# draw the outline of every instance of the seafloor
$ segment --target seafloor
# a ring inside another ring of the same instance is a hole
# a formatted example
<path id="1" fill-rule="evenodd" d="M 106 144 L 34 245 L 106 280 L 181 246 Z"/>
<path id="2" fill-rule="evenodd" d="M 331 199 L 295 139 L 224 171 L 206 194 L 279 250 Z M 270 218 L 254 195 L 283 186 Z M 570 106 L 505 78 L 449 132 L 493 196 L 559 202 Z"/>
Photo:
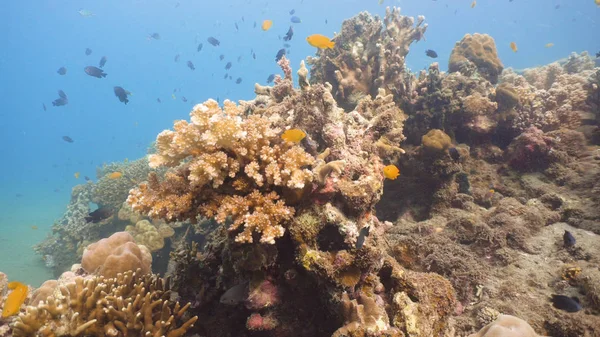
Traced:
<path id="1" fill-rule="evenodd" d="M 279 63 L 283 72 L 272 87 L 255 84 L 256 99 L 237 103 L 209 100 L 194 107 L 189 121 L 176 121 L 172 129 L 161 132 L 148 156 L 132 162 L 114 163 L 98 169 L 98 181 L 73 187 L 71 203 L 48 237 L 34 249 L 57 277 L 36 289 L 8 282 L 0 273 L 1 336 L 354 336 L 600 336 L 600 69 L 585 51 L 545 66 L 519 71 L 504 68 L 491 35 L 469 34 L 457 42 L 448 61 L 449 72 L 441 72 L 437 63 L 415 75 L 403 65 L 411 43 L 421 39 L 427 28 L 422 19 L 401 16 L 398 9 L 388 9 L 384 20 L 364 12 L 344 22 L 333 49 L 322 50 L 306 61 L 312 66 L 310 77 L 303 62 L 298 69 L 298 83 L 292 82 L 292 69 L 285 56 Z M 99 206 L 91 213 L 90 202 Z"/>

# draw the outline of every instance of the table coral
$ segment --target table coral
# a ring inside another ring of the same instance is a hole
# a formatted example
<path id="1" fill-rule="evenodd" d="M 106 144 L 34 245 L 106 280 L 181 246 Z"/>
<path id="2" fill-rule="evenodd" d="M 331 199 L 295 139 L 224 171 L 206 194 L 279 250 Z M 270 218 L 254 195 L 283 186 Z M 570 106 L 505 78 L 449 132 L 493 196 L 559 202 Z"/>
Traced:
<path id="1" fill-rule="evenodd" d="M 472 35 L 468 33 L 456 44 L 451 53 L 448 68 L 450 72 L 462 71 L 463 68 L 473 64 L 477 70 L 479 74 L 495 85 L 498 81 L 498 77 L 503 69 L 503 65 L 498 57 L 495 42 L 493 38 L 486 34 L 480 34 L 476 33 Z"/>
<path id="2" fill-rule="evenodd" d="M 139 269 L 139 273 L 146 274 L 150 273 L 151 269 L 152 257 L 149 250 L 144 246 L 138 246 L 135 242 L 133 237 L 128 232 L 117 232 L 107 238 L 101 240 L 88 246 L 85 250 L 81 262 L 82 268 L 89 273 L 95 273 L 107 277 L 115 277 L 119 274 L 127 271 Z"/>
<path id="3" fill-rule="evenodd" d="M 340 34 L 335 37 L 335 47 L 331 50 L 322 50 L 317 52 L 318 58 L 308 58 L 311 65 L 311 83 L 322 83 L 329 82 L 333 87 L 333 94 L 341 107 L 348 109 L 355 107 L 359 100 L 366 96 L 376 97 L 379 88 L 383 88 L 397 99 L 409 91 L 407 78 L 411 76 L 404 66 L 405 58 L 409 51 L 410 44 L 414 41 L 419 41 L 423 36 L 427 28 L 423 17 L 419 16 L 415 25 L 415 18 L 400 15 L 400 9 L 387 7 L 384 20 L 365 12 L 343 22 Z"/>
<path id="4" fill-rule="evenodd" d="M 137 272 L 129 271 L 112 278 L 98 276 L 86 279 L 79 277 L 72 282 L 60 287 L 60 295 L 53 295 L 37 305 L 27 307 L 25 313 L 20 314 L 14 324 L 14 337 L 53 336 L 111 336 L 120 337 L 136 335 L 149 336 L 181 337 L 196 322 L 197 317 L 183 319 L 189 305 L 182 306 L 177 302 L 171 303 L 169 286 L 160 278 L 154 275 L 148 275 L 138 270 Z"/>

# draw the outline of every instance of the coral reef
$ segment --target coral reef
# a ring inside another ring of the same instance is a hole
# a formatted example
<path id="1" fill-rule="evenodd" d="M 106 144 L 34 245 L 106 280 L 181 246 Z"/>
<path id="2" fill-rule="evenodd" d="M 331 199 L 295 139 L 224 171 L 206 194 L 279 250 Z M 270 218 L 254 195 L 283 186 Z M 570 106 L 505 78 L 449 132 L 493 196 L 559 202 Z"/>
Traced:
<path id="1" fill-rule="evenodd" d="M 119 336 L 142 335 L 174 337 L 180 337 L 196 323 L 197 317 L 183 318 L 190 304 L 183 306 L 170 301 L 170 293 L 168 285 L 160 278 L 142 273 L 129 271 L 112 278 L 98 276 L 85 279 L 78 276 L 73 282 L 60 287 L 60 296 L 50 296 L 44 301 L 29 307 L 15 321 L 13 331 L 14 337 L 39 336 Z"/>
<path id="2" fill-rule="evenodd" d="M 89 245 L 85 250 L 81 262 L 81 266 L 86 272 L 100 275 L 107 278 L 115 277 L 120 273 L 133 270 L 138 270 L 138 274 L 144 275 L 151 272 L 152 257 L 149 250 L 144 246 L 138 246 L 135 242 L 133 237 L 128 232 L 117 232 L 110 236 L 110 237 Z"/>
<path id="3" fill-rule="evenodd" d="M 410 86 L 410 80 L 411 74 L 405 69 L 404 60 L 409 51 L 410 44 L 414 41 L 419 41 L 423 36 L 427 28 L 422 16 L 418 17 L 416 24 L 414 18 L 400 15 L 400 9 L 395 7 L 388 7 L 383 22 L 379 17 L 363 12 L 349 20 L 344 21 L 339 35 L 335 39 L 335 47 L 331 50 L 322 50 L 318 52 L 316 58 L 309 58 L 308 62 L 312 65 L 311 72 L 311 83 L 330 83 L 333 87 L 332 93 L 339 105 L 345 109 L 353 109 L 361 99 L 369 95 L 374 98 L 380 88 L 392 94 L 395 100 L 411 91 Z"/>
<path id="4" fill-rule="evenodd" d="M 168 238 L 174 235 L 174 230 L 168 225 L 164 223 L 160 224 L 158 228 L 147 220 L 140 220 L 134 226 L 130 225 L 125 228 L 125 231 L 130 233 L 137 244 L 147 247 L 151 252 L 159 250 L 163 248 L 165 244 L 165 238 Z"/>
<path id="5" fill-rule="evenodd" d="M 500 315 L 498 319 L 483 328 L 478 333 L 470 335 L 469 337 L 538 337 L 538 336 L 530 325 L 525 321 L 517 317 L 506 315 Z"/>
<path id="6" fill-rule="evenodd" d="M 493 38 L 486 34 L 467 34 L 456 44 L 451 53 L 448 68 L 450 73 L 459 71 L 465 73 L 474 70 L 480 75 L 489 81 L 493 84 L 498 83 L 498 78 L 503 69 L 503 65 L 498 57 L 495 42 Z"/>
<path id="7" fill-rule="evenodd" d="M 127 197 L 130 189 L 146 179 L 148 173 L 153 170 L 148 166 L 148 159 L 146 157 L 133 161 L 126 161 L 122 163 L 115 163 L 105 164 L 101 167 L 97 169 L 97 174 L 98 180 L 94 185 L 92 193 L 92 201 L 101 207 L 106 206 L 116 209 L 120 208 L 123 202 Z M 119 174 L 119 177 L 114 177 Z"/>

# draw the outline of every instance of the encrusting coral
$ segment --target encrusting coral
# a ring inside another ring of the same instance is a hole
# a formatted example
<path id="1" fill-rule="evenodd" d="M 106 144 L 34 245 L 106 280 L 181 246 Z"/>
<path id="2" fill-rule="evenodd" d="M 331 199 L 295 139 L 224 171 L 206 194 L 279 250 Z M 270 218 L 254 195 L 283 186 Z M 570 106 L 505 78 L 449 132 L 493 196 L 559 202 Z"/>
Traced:
<path id="1" fill-rule="evenodd" d="M 120 273 L 132 270 L 139 270 L 138 274 L 148 274 L 151 270 L 152 257 L 149 250 L 144 246 L 138 246 L 135 242 L 133 237 L 128 232 L 117 232 L 109 237 L 89 245 L 85 250 L 81 262 L 82 268 L 89 273 L 95 273 L 107 277 L 115 277 Z"/>
<path id="2" fill-rule="evenodd" d="M 135 336 L 155 336 L 180 337 L 196 323 L 197 317 L 183 318 L 190 305 L 180 306 L 179 302 L 171 303 L 169 285 L 156 275 L 149 275 L 139 271 L 130 271 L 120 274 L 113 278 L 98 276 L 88 278 L 76 277 L 72 283 L 68 283 L 60 287 L 60 294 L 53 294 L 38 304 L 27 307 L 14 322 L 13 333 L 14 337 L 27 337 L 42 336 L 46 337 L 63 336 L 111 336 L 116 337 Z"/>

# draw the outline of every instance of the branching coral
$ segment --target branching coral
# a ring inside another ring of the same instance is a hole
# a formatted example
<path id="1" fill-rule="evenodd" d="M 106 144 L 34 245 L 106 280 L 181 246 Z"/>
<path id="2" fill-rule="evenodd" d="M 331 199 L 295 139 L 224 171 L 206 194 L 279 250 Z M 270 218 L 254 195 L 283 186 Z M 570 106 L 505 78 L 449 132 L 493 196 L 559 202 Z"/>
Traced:
<path id="1" fill-rule="evenodd" d="M 418 17 L 416 25 L 414 18 L 400 15 L 400 8 L 387 9 L 384 21 L 365 12 L 343 22 L 341 32 L 335 39 L 336 44 L 334 50 L 326 50 L 318 52 L 318 58 L 309 58 L 309 63 L 313 65 L 311 72 L 311 83 L 323 83 L 328 82 L 333 85 L 333 94 L 339 105 L 345 108 L 353 108 L 359 100 L 368 95 L 375 97 L 381 87 L 393 95 L 395 99 L 410 91 L 408 87 L 411 75 L 406 71 L 404 64 L 405 57 L 408 53 L 410 44 L 414 41 L 419 41 L 423 36 L 427 27 L 422 16 Z"/>
<path id="2" fill-rule="evenodd" d="M 314 179 L 310 167 L 314 162 L 314 158 L 298 145 L 281 139 L 280 134 L 282 130 L 272 126 L 272 121 L 256 113 L 244 118 L 242 107 L 225 100 L 222 111 L 216 101 L 210 100 L 196 106 L 191 113 L 191 123 L 177 120 L 173 131 L 166 130 L 159 134 L 156 144 L 157 152 L 149 157 L 150 167 L 181 165 L 167 174 L 162 182 L 153 173 L 149 177 L 148 182 L 131 191 L 128 201 L 134 209 L 154 218 L 162 218 L 168 221 L 181 220 L 195 221 L 198 215 L 209 217 L 217 215 L 222 223 L 229 216 L 235 217 L 233 231 L 243 224 L 246 230 L 237 236 L 237 242 L 252 242 L 252 229 L 264 234 L 261 242 L 273 243 L 275 238 L 283 234 L 282 223 L 290 218 L 292 211 L 284 205 L 283 201 L 272 202 L 280 197 L 273 191 L 266 193 L 269 189 L 276 187 L 293 190 L 302 189 Z M 217 209 L 213 200 L 219 200 L 224 203 Z"/>
<path id="3" fill-rule="evenodd" d="M 169 286 L 159 277 L 138 272 L 129 271 L 114 278 L 107 278 L 99 276 L 86 279 L 78 276 L 73 282 L 60 287 L 60 295 L 53 295 L 37 305 L 27 307 L 25 312 L 16 319 L 13 333 L 15 337 L 52 336 L 109 336 L 120 337 L 137 335 L 142 336 L 154 336 L 181 337 L 196 322 L 197 316 L 183 320 L 189 304 L 182 307 L 178 302 L 173 304 L 170 300 Z"/>

